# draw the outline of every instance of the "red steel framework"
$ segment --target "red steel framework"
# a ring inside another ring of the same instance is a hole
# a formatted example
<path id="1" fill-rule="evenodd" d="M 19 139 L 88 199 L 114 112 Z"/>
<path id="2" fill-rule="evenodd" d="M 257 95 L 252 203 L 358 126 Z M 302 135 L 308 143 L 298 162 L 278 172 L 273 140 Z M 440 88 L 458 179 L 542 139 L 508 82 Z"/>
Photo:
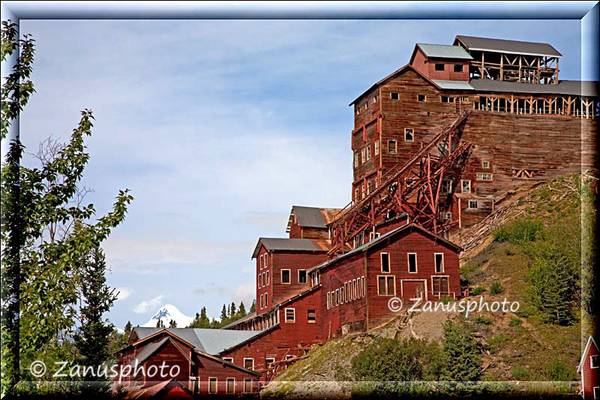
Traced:
<path id="1" fill-rule="evenodd" d="M 472 144 L 461 140 L 462 130 L 470 114 L 469 110 L 460 114 L 451 124 L 440 128 L 439 133 L 410 160 L 405 164 L 390 169 L 381 179 L 383 183 L 361 201 L 350 203 L 336 215 L 330 225 L 332 241 L 332 248 L 328 254 L 333 255 L 341 253 L 352 247 L 351 242 L 374 226 L 405 212 L 413 223 L 417 223 L 437 234 L 445 231 L 452 226 L 452 220 L 440 220 L 440 209 L 449 204 L 452 190 L 442 190 L 445 180 L 452 186 L 458 181 L 457 177 L 462 169 L 471 151 Z"/>

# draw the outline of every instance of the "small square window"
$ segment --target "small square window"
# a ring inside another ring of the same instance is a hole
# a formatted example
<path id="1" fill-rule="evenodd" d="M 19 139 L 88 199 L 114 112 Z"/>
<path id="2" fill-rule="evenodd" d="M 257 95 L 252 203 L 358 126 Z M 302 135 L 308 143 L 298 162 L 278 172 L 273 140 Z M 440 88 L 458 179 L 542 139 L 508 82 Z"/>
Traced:
<path id="1" fill-rule="evenodd" d="M 397 144 L 396 140 L 389 140 L 388 143 L 388 153 L 391 154 L 397 154 Z"/>
<path id="2" fill-rule="evenodd" d="M 292 283 L 291 282 L 291 270 L 289 269 L 282 269 L 281 272 L 281 283 L 286 284 Z"/>
<path id="3" fill-rule="evenodd" d="M 489 169 L 490 167 L 490 162 L 486 160 L 483 160 L 482 163 L 482 168 L 485 169 Z"/>
<path id="4" fill-rule="evenodd" d="M 454 72 L 463 72 L 463 64 L 455 64 L 454 67 Z"/>
<path id="5" fill-rule="evenodd" d="M 285 318 L 285 322 L 288 323 L 295 323 L 295 308 L 285 308 L 284 312 Z"/>
<path id="6" fill-rule="evenodd" d="M 418 102 L 426 102 L 426 95 L 422 94 L 418 94 L 417 96 Z"/>
<path id="7" fill-rule="evenodd" d="M 254 370 L 254 358 L 243 358 L 244 368 L 248 369 L 249 370 Z"/>
<path id="8" fill-rule="evenodd" d="M 406 142 L 414 142 L 414 132 L 413 128 L 405 128 L 404 131 L 404 137 Z"/>
<path id="9" fill-rule="evenodd" d="M 391 93 L 390 94 L 390 99 L 393 100 L 399 100 L 399 93 L 393 92 Z"/>
<path id="10" fill-rule="evenodd" d="M 598 355 L 594 355 L 590 357 L 590 367 L 593 369 L 600 368 L 600 356 Z"/>
<path id="11" fill-rule="evenodd" d="M 298 283 L 305 284 L 303 283 L 307 283 L 307 273 L 305 269 L 302 269 L 298 270 Z"/>
<path id="12" fill-rule="evenodd" d="M 275 362 L 275 358 L 273 357 L 266 357 L 265 362 L 266 368 L 271 368 Z"/>
<path id="13" fill-rule="evenodd" d="M 438 71 L 444 71 L 445 68 L 445 64 L 441 63 L 436 63 L 435 66 L 435 70 Z"/>
<path id="14" fill-rule="evenodd" d="M 441 102 L 444 103 L 450 103 L 454 102 L 454 97 L 450 96 L 442 95 L 441 98 Z"/>
<path id="15" fill-rule="evenodd" d="M 468 208 L 471 209 L 477 209 L 478 207 L 478 201 L 476 200 L 469 200 L 468 203 Z"/>

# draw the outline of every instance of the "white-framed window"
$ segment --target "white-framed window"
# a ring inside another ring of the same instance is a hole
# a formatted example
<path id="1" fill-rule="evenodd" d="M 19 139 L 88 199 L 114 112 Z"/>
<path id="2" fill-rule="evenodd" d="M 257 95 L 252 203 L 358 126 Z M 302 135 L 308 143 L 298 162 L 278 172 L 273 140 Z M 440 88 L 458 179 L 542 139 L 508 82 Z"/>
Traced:
<path id="1" fill-rule="evenodd" d="M 343 285 L 340 289 L 340 304 L 344 304 L 345 302 L 345 295 L 344 288 Z"/>
<path id="2" fill-rule="evenodd" d="M 590 368 L 594 369 L 599 368 L 600 368 L 600 356 L 598 355 L 592 355 L 590 358 Z"/>
<path id="3" fill-rule="evenodd" d="M 434 253 L 434 257 L 435 273 L 443 273 L 444 271 L 444 254 L 442 253 Z"/>
<path id="4" fill-rule="evenodd" d="M 441 102 L 444 103 L 450 103 L 454 102 L 454 97 L 450 96 L 442 95 L 441 98 Z"/>
<path id="5" fill-rule="evenodd" d="M 254 370 L 254 358 L 244 358 L 243 361 L 244 368 L 250 370 Z"/>
<path id="6" fill-rule="evenodd" d="M 476 174 L 476 180 L 479 181 L 491 181 L 493 180 L 493 176 L 491 173 L 487 173 L 479 172 L 477 173 Z"/>
<path id="7" fill-rule="evenodd" d="M 369 144 L 366 148 L 366 159 L 368 162 L 371 158 L 371 147 Z"/>
<path id="8" fill-rule="evenodd" d="M 378 293 L 379 296 L 395 296 L 396 292 L 395 280 L 395 276 L 391 275 L 380 275 L 377 277 Z"/>
<path id="9" fill-rule="evenodd" d="M 390 95 L 390 99 L 395 101 L 399 100 L 400 95 L 398 94 L 400 93 L 395 92 L 391 92 Z"/>
<path id="10" fill-rule="evenodd" d="M 245 393 L 252 393 L 253 390 L 252 389 L 253 386 L 252 379 L 248 378 L 244 378 L 244 382 L 243 391 Z"/>
<path id="11" fill-rule="evenodd" d="M 285 308 L 284 311 L 284 315 L 285 319 L 284 319 L 286 323 L 295 323 L 295 308 Z"/>
<path id="12" fill-rule="evenodd" d="M 268 271 L 265 272 L 266 281 L 266 285 L 269 285 L 270 281 L 270 272 Z"/>
<path id="13" fill-rule="evenodd" d="M 217 394 L 218 390 L 218 378 L 214 377 L 209 377 L 208 380 L 208 393 L 211 394 Z"/>
<path id="14" fill-rule="evenodd" d="M 412 128 L 405 128 L 404 131 L 404 140 L 407 142 L 414 142 L 414 129 Z"/>
<path id="15" fill-rule="evenodd" d="M 478 200 L 468 200 L 468 209 L 479 209 Z"/>
<path id="16" fill-rule="evenodd" d="M 385 252 L 381 252 L 383 253 L 380 253 L 380 260 L 381 272 L 384 273 L 389 273 L 390 271 L 390 260 L 389 253 Z"/>
<path id="17" fill-rule="evenodd" d="M 284 284 L 290 284 L 291 282 L 291 270 L 289 269 L 282 269 L 281 272 L 281 283 Z"/>
<path id="18" fill-rule="evenodd" d="M 471 193 L 471 180 L 461 180 L 461 192 L 464 193 Z"/>
<path id="19" fill-rule="evenodd" d="M 268 304 L 268 293 L 265 293 L 264 296 L 265 296 L 264 299 L 264 306 L 266 307 Z"/>
<path id="20" fill-rule="evenodd" d="M 362 148 L 361 151 L 361 162 L 364 163 L 366 162 L 366 148 Z"/>
<path id="21" fill-rule="evenodd" d="M 334 300 L 334 305 L 337 306 L 340 304 L 340 290 L 338 287 L 335 291 Z"/>
<path id="22" fill-rule="evenodd" d="M 314 309 L 308 309 L 307 314 L 307 321 L 309 324 L 312 323 L 316 323 L 316 310 Z"/>
<path id="23" fill-rule="evenodd" d="M 299 269 L 298 272 L 298 283 L 307 283 L 307 274 L 306 269 Z"/>
<path id="24" fill-rule="evenodd" d="M 229 394 L 234 394 L 235 392 L 235 378 L 229 377 L 227 378 L 226 379 L 226 393 Z"/>
<path id="25" fill-rule="evenodd" d="M 359 165 L 359 152 L 357 151 L 355 152 L 354 153 L 354 167 L 358 167 Z"/>
<path id="26" fill-rule="evenodd" d="M 327 309 L 330 309 L 332 305 L 331 298 L 331 292 L 327 292 Z"/>
<path id="27" fill-rule="evenodd" d="M 270 368 L 275 362 L 275 358 L 273 357 L 266 357 L 265 360 L 265 364 L 266 368 Z"/>
<path id="28" fill-rule="evenodd" d="M 417 253 L 411 252 L 412 253 L 407 253 L 407 257 L 408 271 L 410 273 L 417 273 L 418 271 L 417 258 Z"/>
<path id="29" fill-rule="evenodd" d="M 259 257 L 259 268 L 263 268 L 264 262 L 264 254 L 261 254 Z"/>
<path id="30" fill-rule="evenodd" d="M 593 388 L 593 392 L 594 400 L 599 399 L 600 399 L 600 386 L 596 386 L 594 387 Z"/>
<path id="31" fill-rule="evenodd" d="M 482 168 L 485 169 L 489 169 L 490 167 L 490 162 L 487 160 L 482 160 Z"/>
<path id="32" fill-rule="evenodd" d="M 379 140 L 376 140 L 374 143 L 374 154 L 375 156 L 379 155 Z"/>
<path id="33" fill-rule="evenodd" d="M 388 153 L 391 154 L 397 154 L 397 141 L 392 139 L 393 140 L 388 140 Z"/>
<path id="34" fill-rule="evenodd" d="M 451 220 L 452 218 L 452 213 L 450 212 L 445 212 L 443 215 L 443 219 L 446 220 Z"/>
<path id="35" fill-rule="evenodd" d="M 426 102 L 427 96 L 423 94 L 418 94 L 417 97 L 418 102 Z"/>

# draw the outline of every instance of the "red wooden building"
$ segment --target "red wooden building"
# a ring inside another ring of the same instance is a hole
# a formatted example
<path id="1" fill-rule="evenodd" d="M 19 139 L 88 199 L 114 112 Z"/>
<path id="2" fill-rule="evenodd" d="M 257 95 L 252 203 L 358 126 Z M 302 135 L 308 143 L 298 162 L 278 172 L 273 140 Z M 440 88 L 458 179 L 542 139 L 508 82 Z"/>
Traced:
<path id="1" fill-rule="evenodd" d="M 583 351 L 580 363 L 578 367 L 578 371 L 581 376 L 581 394 L 584 400 L 593 400 L 600 399 L 600 349 L 592 336 L 590 336 Z"/>

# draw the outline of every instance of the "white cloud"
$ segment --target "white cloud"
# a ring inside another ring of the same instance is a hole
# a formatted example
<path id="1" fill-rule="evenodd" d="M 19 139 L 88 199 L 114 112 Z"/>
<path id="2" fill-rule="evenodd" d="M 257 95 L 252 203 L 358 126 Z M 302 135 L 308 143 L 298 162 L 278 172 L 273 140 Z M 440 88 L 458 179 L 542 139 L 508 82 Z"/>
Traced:
<path id="1" fill-rule="evenodd" d="M 157 309 L 162 303 L 162 301 L 164 297 L 162 294 L 151 299 L 142 302 L 136 305 L 133 310 L 135 313 L 142 314 Z"/>
<path id="2" fill-rule="evenodd" d="M 118 297 L 117 296 L 117 301 L 121 301 L 126 299 L 129 298 L 132 292 L 132 290 L 126 287 L 120 287 L 115 289 Z"/>
<path id="3" fill-rule="evenodd" d="M 249 311 L 251 304 L 255 297 L 256 293 L 256 288 L 253 282 L 249 283 L 240 285 L 236 288 L 234 293 L 232 299 L 237 305 L 241 301 L 243 301 L 245 305 L 247 311 Z"/>

